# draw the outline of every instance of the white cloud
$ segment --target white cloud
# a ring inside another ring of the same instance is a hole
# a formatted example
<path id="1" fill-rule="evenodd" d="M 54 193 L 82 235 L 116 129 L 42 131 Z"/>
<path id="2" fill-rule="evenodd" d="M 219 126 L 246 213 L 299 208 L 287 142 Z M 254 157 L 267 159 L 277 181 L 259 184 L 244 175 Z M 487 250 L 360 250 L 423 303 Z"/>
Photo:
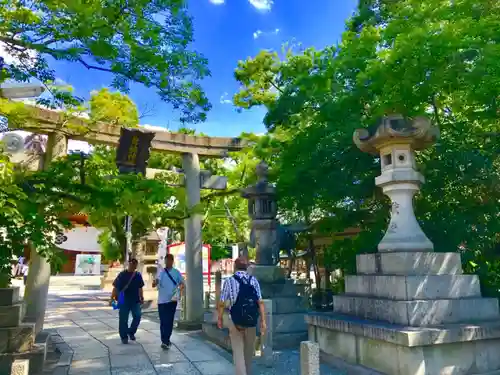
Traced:
<path id="1" fill-rule="evenodd" d="M 170 130 L 168 128 L 154 125 L 148 124 L 140 124 L 139 126 L 146 129 L 159 132 L 169 132 Z"/>
<path id="2" fill-rule="evenodd" d="M 221 94 L 220 101 L 220 103 L 223 104 L 231 104 L 233 103 L 231 99 L 229 98 L 229 94 L 226 92 L 224 92 L 222 96 Z"/>
<path id="3" fill-rule="evenodd" d="M 281 31 L 279 30 L 281 29 L 277 28 L 271 31 L 266 31 L 258 30 L 253 33 L 253 38 L 256 39 L 257 39 L 262 36 L 267 36 L 276 35 Z"/>
<path id="4" fill-rule="evenodd" d="M 217 5 L 221 5 L 225 3 L 225 0 L 209 0 L 212 4 Z"/>
<path id="5" fill-rule="evenodd" d="M 255 39 L 259 38 L 259 37 L 263 32 L 260 30 L 258 30 L 253 33 L 253 38 Z"/>
<path id="6" fill-rule="evenodd" d="M 271 8 L 274 2 L 274 0 L 249 0 L 250 4 L 256 8 L 257 10 L 264 11 L 269 11 Z"/>

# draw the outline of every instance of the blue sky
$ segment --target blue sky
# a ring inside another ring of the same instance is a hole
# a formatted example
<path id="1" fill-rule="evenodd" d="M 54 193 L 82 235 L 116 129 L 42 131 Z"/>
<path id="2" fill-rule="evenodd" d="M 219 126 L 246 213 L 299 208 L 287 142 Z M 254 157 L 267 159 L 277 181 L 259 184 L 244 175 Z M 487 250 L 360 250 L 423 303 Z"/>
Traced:
<path id="1" fill-rule="evenodd" d="M 208 58 L 211 77 L 204 80 L 202 84 L 213 106 L 206 122 L 195 125 L 196 130 L 214 136 L 236 136 L 243 132 L 251 132 L 260 133 L 265 131 L 262 121 L 264 109 L 256 109 L 237 113 L 229 101 L 239 87 L 232 74 L 238 61 L 257 54 L 262 49 L 271 49 L 279 51 L 283 43 L 294 40 L 306 47 L 312 46 L 319 48 L 336 43 L 339 39 L 344 28 L 345 20 L 354 12 L 357 0 L 273 0 L 203 0 L 190 0 L 189 5 L 194 21 L 195 42 L 192 47 Z M 130 95 L 140 109 L 146 106 L 155 108 L 151 115 L 141 120 L 141 123 L 167 127 L 175 131 L 179 126 L 177 121 L 178 115 L 166 104 L 159 99 L 154 90 L 138 85 L 132 85 Z M 107 73 L 88 71 L 80 65 L 60 62 L 56 66 L 57 76 L 74 87 L 77 94 L 86 97 L 93 90 L 108 86 L 112 79 Z"/>

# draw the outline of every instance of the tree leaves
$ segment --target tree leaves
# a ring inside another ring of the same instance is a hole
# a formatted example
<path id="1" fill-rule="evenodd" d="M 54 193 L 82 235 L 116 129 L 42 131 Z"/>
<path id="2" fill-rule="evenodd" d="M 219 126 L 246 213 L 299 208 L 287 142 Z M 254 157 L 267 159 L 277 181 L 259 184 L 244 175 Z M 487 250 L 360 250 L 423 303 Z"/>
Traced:
<path id="1" fill-rule="evenodd" d="M 491 251 L 496 245 L 500 229 L 497 208 L 500 197 L 497 189 L 499 173 L 498 144 L 499 121 L 498 100 L 500 96 L 498 33 L 492 32 L 500 17 L 500 5 L 494 1 L 476 2 L 471 0 L 452 2 L 436 0 L 423 2 L 414 0 L 394 1 L 365 0 L 360 2 L 357 13 L 350 20 L 339 44 L 319 51 L 309 49 L 281 58 L 271 52 L 262 52 L 256 57 L 239 64 L 236 75 L 243 87 L 235 97 L 235 104 L 245 108 L 255 105 L 264 105 L 268 110 L 264 121 L 274 139 L 273 156 L 269 158 L 279 193 L 282 214 L 291 218 L 308 217 L 329 221 L 328 234 L 355 227 L 363 230 L 355 239 L 334 243 L 328 251 L 339 251 L 338 255 L 330 254 L 325 258 L 335 262 L 335 266 L 352 272 L 355 253 L 373 250 L 386 228 L 389 211 L 386 200 L 374 185 L 374 177 L 380 173 L 377 160 L 357 150 L 351 140 L 355 128 L 368 126 L 380 116 L 396 112 L 408 116 L 427 114 L 440 128 L 442 137 L 436 146 L 418 154 L 418 161 L 427 181 L 415 202 L 418 219 L 438 251 L 463 251 L 465 264 L 472 260 L 479 265 L 485 283 L 496 282 L 491 273 L 500 272 L 500 264 Z M 484 287 L 489 290 L 500 289 L 489 284 Z"/>
<path id="2" fill-rule="evenodd" d="M 0 43 L 12 58 L 2 63 L 0 69 L 0 82 L 10 79 L 20 82 L 27 82 L 34 79 L 47 85 L 56 79 L 55 72 L 49 63 L 52 59 L 76 62 L 88 69 L 111 73 L 113 77 L 112 87 L 126 93 L 131 82 L 137 82 L 156 89 L 162 99 L 181 111 L 181 120 L 188 122 L 204 121 L 210 105 L 197 81 L 209 75 L 206 58 L 187 48 L 192 39 L 192 24 L 184 1 L 113 0 L 101 1 L 97 0 L 85 1 L 46 0 L 35 2 L 0 0 Z"/>

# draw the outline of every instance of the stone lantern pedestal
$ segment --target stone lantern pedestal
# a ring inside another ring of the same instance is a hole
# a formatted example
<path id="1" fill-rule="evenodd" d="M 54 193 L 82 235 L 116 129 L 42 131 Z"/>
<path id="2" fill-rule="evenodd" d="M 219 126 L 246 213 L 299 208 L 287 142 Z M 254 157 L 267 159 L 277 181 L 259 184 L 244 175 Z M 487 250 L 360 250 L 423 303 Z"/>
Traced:
<path id="1" fill-rule="evenodd" d="M 479 281 L 477 275 L 463 275 L 459 253 L 435 253 L 431 242 L 422 231 L 413 212 L 412 198 L 424 181 L 423 175 L 416 171 L 414 151 L 428 147 L 438 137 L 438 131 L 423 117 L 408 122 L 398 115 L 384 118 L 373 132 L 357 131 L 354 136 L 355 143 L 363 151 L 380 155 L 382 172 L 375 182 L 392 201 L 391 220 L 387 232 L 380 243 L 376 254 L 362 254 L 357 256 L 357 274 L 345 278 L 345 295 L 334 296 L 332 313 L 307 315 L 306 320 L 309 325 L 309 340 L 318 342 L 324 358 L 337 366 L 355 374 L 420 375 L 445 375 L 500 374 L 500 317 L 497 299 L 481 297 Z"/>
<path id="2" fill-rule="evenodd" d="M 286 279 L 285 270 L 279 267 L 279 246 L 276 195 L 274 186 L 268 182 L 267 175 L 268 169 L 266 163 L 260 163 L 257 167 L 256 173 L 259 178 L 258 182 L 242 191 L 242 196 L 248 200 L 248 212 L 251 219 L 251 245 L 256 248 L 256 264 L 251 266 L 247 271 L 259 281 L 263 298 L 269 307 L 268 312 L 273 316 L 268 317 L 268 333 L 265 337 L 265 348 L 270 349 L 295 348 L 307 337 L 307 326 L 304 319 L 304 315 L 307 310 L 306 285 L 295 283 L 294 279 Z M 203 330 L 207 336 L 222 346 L 230 349 L 227 331 L 216 330 L 216 314 L 211 314 L 203 325 Z"/>

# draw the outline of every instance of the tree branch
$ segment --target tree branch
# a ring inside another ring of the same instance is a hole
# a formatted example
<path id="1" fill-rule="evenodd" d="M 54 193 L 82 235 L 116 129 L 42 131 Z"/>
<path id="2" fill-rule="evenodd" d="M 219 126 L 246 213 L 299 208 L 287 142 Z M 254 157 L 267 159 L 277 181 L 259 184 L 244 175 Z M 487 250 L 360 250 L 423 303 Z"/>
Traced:
<path id="1" fill-rule="evenodd" d="M 214 192 L 201 197 L 201 201 L 204 201 L 209 200 L 215 197 L 222 197 L 238 193 L 241 191 L 241 188 L 236 188 L 232 189 L 223 191 Z"/>

